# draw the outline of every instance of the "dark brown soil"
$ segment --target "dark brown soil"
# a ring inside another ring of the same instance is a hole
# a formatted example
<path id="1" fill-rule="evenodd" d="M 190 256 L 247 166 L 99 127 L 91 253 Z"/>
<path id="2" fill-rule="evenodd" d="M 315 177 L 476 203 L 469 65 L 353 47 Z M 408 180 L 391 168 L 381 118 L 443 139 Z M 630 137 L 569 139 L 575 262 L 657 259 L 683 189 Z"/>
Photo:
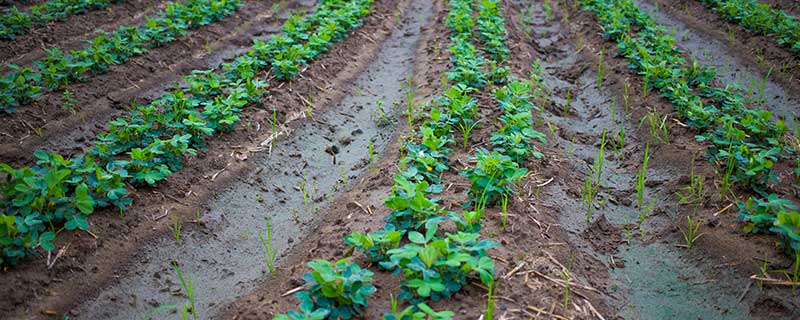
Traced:
<path id="1" fill-rule="evenodd" d="M 255 170 L 256 165 L 236 159 L 232 151 L 246 152 L 255 148 L 270 135 L 270 131 L 256 128 L 268 128 L 273 106 L 277 109 L 279 122 L 285 122 L 287 116 L 305 111 L 305 104 L 299 95 L 315 97 L 315 105 L 323 108 L 341 97 L 347 80 L 356 76 L 374 53 L 382 35 L 391 28 L 392 12 L 396 4 L 392 1 L 377 1 L 378 10 L 372 13 L 367 23 L 302 73 L 301 79 L 291 82 L 273 82 L 272 93 L 262 100 L 262 105 L 269 106 L 269 110 L 254 106 L 243 111 L 241 123 L 251 124 L 232 133 L 210 139 L 208 150 L 187 161 L 184 169 L 157 188 L 139 190 L 134 196 L 134 204 L 121 216 L 111 210 L 96 211 L 91 220 L 91 233 L 77 233 L 60 235 L 57 246 L 61 248 L 69 243 L 69 248 L 50 271 L 45 266 L 45 257 L 33 258 L 23 262 L 24 267 L 7 269 L 4 273 L 0 293 L 5 298 L 0 304 L 0 313 L 19 316 L 44 317 L 52 313 L 61 314 L 109 281 L 113 281 L 115 275 L 124 270 L 129 258 L 145 243 L 168 232 L 168 219 L 153 219 L 166 213 L 182 216 L 190 222 L 209 196 L 248 170 Z"/>
<path id="2" fill-rule="evenodd" d="M 584 76 L 596 74 L 601 51 L 606 77 L 599 91 L 621 102 L 626 82 L 629 86 L 631 114 L 619 124 L 627 129 L 627 143 L 619 158 L 607 157 L 619 175 L 635 175 L 651 137 L 638 121 L 652 109 L 670 117 L 670 144 L 650 144 L 650 167 L 656 174 L 646 187 L 662 197 L 647 224 L 649 232 L 641 244 L 683 245 L 679 228 L 685 228 L 686 216 L 693 213 L 692 208 L 677 205 L 675 193 L 688 183 L 691 159 L 696 159 L 697 173 L 706 176 L 705 200 L 694 214 L 703 221 L 703 235 L 691 251 L 676 250 L 689 267 L 707 273 L 709 282 L 726 282 L 726 288 L 746 288 L 737 302 L 748 308 L 750 318 L 797 318 L 800 304 L 788 288 L 766 286 L 761 290 L 749 279 L 767 258 L 771 269 L 788 268 L 792 262 L 776 247 L 774 237 L 744 235 L 731 198 L 719 199 L 716 166 L 706 161 L 703 155 L 707 146 L 694 140 L 695 132 L 678 122 L 671 105 L 653 92 L 644 98 L 640 79 L 616 53 L 616 47 L 602 38 L 593 15 L 575 8 L 553 4 L 553 22 L 543 23 L 539 33 L 530 33 L 526 26 L 528 2 L 505 1 L 504 5 L 512 74 L 524 80 L 536 58 L 553 64 L 575 55 L 575 63 L 552 66 L 547 72 L 565 84 L 553 91 L 541 115 L 547 121 L 536 128 L 547 133 L 549 144 L 537 146 L 546 157 L 525 163 L 530 172 L 509 204 L 508 229 L 502 230 L 499 209 L 488 209 L 481 233 L 503 245 L 491 251 L 498 277 L 496 314 L 502 319 L 549 318 L 548 313 L 572 319 L 595 319 L 597 311 L 607 319 L 623 319 L 631 299 L 620 288 L 614 272 L 626 269 L 626 262 L 619 257 L 626 246 L 625 230 L 631 226 L 614 221 L 609 207 L 630 208 L 635 193 L 621 183 L 604 186 L 603 194 L 610 201 L 585 228 L 568 225 L 573 203 L 579 203 L 583 175 L 595 155 L 575 157 L 568 153 L 571 144 L 582 150 L 596 150 L 600 139 L 597 126 L 606 126 L 608 101 L 589 100 L 587 110 L 560 111 L 566 96 L 580 97 L 595 89 L 582 85 Z M 308 120 L 294 117 L 305 110 L 304 97 L 314 97 L 315 110 L 324 110 L 354 92 L 350 85 L 367 67 L 408 8 L 422 0 L 378 0 L 365 25 L 308 67 L 295 82 L 272 82 L 271 94 L 244 111 L 237 131 L 210 139 L 208 151 L 186 160 L 187 167 L 157 187 L 137 190 L 134 203 L 123 215 L 108 209 L 93 214 L 91 233 L 77 232 L 60 235 L 56 246 L 67 250 L 50 271 L 45 266 L 46 257 L 33 257 L 0 274 L 0 318 L 44 319 L 62 315 L 121 276 L 129 274 L 140 250 L 169 233 L 167 214 L 181 217 L 187 230 L 201 232 L 205 227 L 192 221 L 218 191 L 258 169 L 258 164 L 237 159 L 236 153 L 247 154 L 268 138 L 273 106 L 277 109 L 279 121 L 294 126 Z M 246 48 L 252 38 L 265 37 L 276 31 L 285 17 L 267 15 L 273 2 L 249 2 L 233 16 L 191 33 L 184 38 L 72 88 L 82 106 L 75 115 L 60 109 L 60 94 L 47 94 L 31 108 L 21 108 L 19 114 L 1 119 L 9 125 L 0 129 L 0 160 L 17 165 L 30 164 L 32 150 L 41 148 L 68 154 L 80 154 L 107 120 L 124 113 L 130 100 L 150 100 L 171 87 L 188 70 L 215 66 Z M 333 207 L 315 220 L 315 231 L 297 241 L 278 262 L 277 275 L 211 318 L 266 319 L 297 307 L 297 299 L 282 294 L 300 285 L 308 260 L 343 258 L 349 251 L 342 238 L 353 231 L 373 231 L 382 227 L 388 211 L 382 201 L 390 192 L 401 147 L 409 132 L 404 127 L 372 171 L 359 179 L 350 190 L 336 199 Z M 446 0 L 434 0 L 434 17 L 422 30 L 422 41 L 413 62 L 418 106 L 440 92 L 440 75 L 449 69 L 448 31 L 444 24 Z M 468 165 L 476 148 L 486 147 L 500 111 L 486 88 L 479 96 L 483 122 L 470 136 L 468 150 L 455 149 L 450 161 L 454 170 L 441 177 L 446 187 L 441 202 L 447 209 L 460 211 L 469 183 L 455 171 Z M 729 24 L 694 1 L 682 0 L 672 2 L 654 0 L 691 26 L 725 40 Z M 486 290 L 475 282 L 451 298 L 430 304 L 437 310 L 454 310 L 457 319 L 478 319 L 486 303 Z M 767 39 L 737 30 L 732 50 L 757 65 L 746 52 L 761 48 L 768 62 L 777 66 L 791 60 L 793 74 L 800 74 L 796 59 Z M 389 293 L 399 292 L 400 277 L 376 271 L 375 283 L 379 292 L 371 297 L 364 319 L 377 319 L 390 309 Z M 563 273 L 571 273 L 570 308 L 563 308 Z M 796 80 L 780 82 L 793 90 L 800 88 Z M 365 257 L 356 253 L 353 260 L 366 267 Z M 296 0 L 288 9 L 300 9 L 305 2 Z M 749 195 L 741 190 L 733 190 L 741 199 Z M 796 10 L 792 1 L 772 1 L 785 4 Z M 41 138 L 32 133 L 42 127 Z M 131 7 L 128 14 L 144 11 Z M 687 5 L 693 14 L 684 15 Z"/>

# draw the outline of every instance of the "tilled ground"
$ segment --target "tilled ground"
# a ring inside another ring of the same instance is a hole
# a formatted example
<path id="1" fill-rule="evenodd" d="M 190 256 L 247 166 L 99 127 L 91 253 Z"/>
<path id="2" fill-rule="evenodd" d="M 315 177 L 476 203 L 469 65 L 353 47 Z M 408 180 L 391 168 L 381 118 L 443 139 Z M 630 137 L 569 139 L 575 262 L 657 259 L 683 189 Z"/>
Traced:
<path id="1" fill-rule="evenodd" d="M 704 159 L 705 146 L 694 139 L 695 132 L 673 120 L 669 144 L 655 144 L 639 119 L 655 109 L 660 115 L 674 115 L 671 104 L 654 93 L 644 96 L 640 79 L 616 53 L 615 46 L 602 38 L 593 14 L 554 2 L 548 15 L 542 3 L 506 0 L 504 4 L 512 73 L 518 78 L 528 78 L 531 64 L 541 59 L 550 99 L 535 102 L 543 111 L 533 111 L 537 130 L 547 133 L 548 145 L 536 144 L 546 157 L 525 163 L 530 172 L 509 204 L 509 226 L 503 230 L 497 209 L 488 209 L 482 233 L 503 245 L 490 251 L 498 276 L 496 313 L 506 319 L 551 318 L 585 319 L 660 318 L 800 318 L 800 309 L 789 288 L 758 286 L 749 279 L 767 259 L 773 269 L 788 268 L 792 263 L 775 246 L 774 237 L 745 236 L 729 202 L 720 200 L 715 186 L 716 168 Z M 449 69 L 448 31 L 444 24 L 447 4 L 445 0 L 378 0 L 366 23 L 290 82 L 272 82 L 270 95 L 244 111 L 237 131 L 211 139 L 208 150 L 188 160 L 184 169 L 157 187 L 137 190 L 134 205 L 122 216 L 109 210 L 93 214 L 91 232 L 61 235 L 56 246 L 68 249 L 51 270 L 45 266 L 46 257 L 34 257 L 0 275 L 1 318 L 46 318 L 71 312 L 74 318 L 98 318 L 84 302 L 98 298 L 98 293 L 123 281 L 154 276 L 135 273 L 148 248 L 170 237 L 169 225 L 174 217 L 184 221 L 184 233 L 212 236 L 214 228 L 193 221 L 198 211 L 208 212 L 215 195 L 263 170 L 254 153 L 268 137 L 273 107 L 287 132 L 320 121 L 299 116 L 312 103 L 315 113 L 325 112 L 349 96 L 363 94 L 354 84 L 387 46 L 387 39 L 427 10 L 431 16 L 418 31 L 420 39 L 412 63 L 417 106 L 441 92 L 440 75 Z M 34 148 L 78 154 L 110 118 L 123 114 L 130 100 L 147 100 L 160 95 L 191 69 L 213 67 L 243 51 L 253 39 L 266 39 L 276 32 L 289 13 L 310 7 L 307 1 L 291 2 L 273 14 L 271 1 L 249 2 L 235 14 L 220 22 L 192 31 L 184 38 L 73 87 L 82 106 L 75 115 L 59 108 L 59 93 L 48 94 L 7 120 L 0 137 L 0 161 L 29 165 Z M 384 153 L 362 176 L 349 177 L 353 185 L 334 199 L 333 204 L 309 220 L 280 257 L 276 277 L 263 277 L 251 292 L 215 308 L 206 318 L 263 319 L 296 307 L 296 299 L 282 294 L 301 285 L 306 262 L 315 259 L 339 259 L 350 253 L 342 238 L 353 231 L 373 231 L 382 227 L 388 210 L 382 200 L 390 193 L 400 148 L 409 133 L 402 119 Z M 710 37 L 725 42 L 732 27 L 737 40 L 724 50 L 762 73 L 788 63 L 786 74 L 800 74 L 796 57 L 762 37 L 744 33 L 694 1 L 653 1 L 669 16 Z M 615 135 L 621 127 L 626 133 L 626 144 L 618 150 L 606 147 L 606 182 L 599 193 L 602 200 L 587 224 L 580 198 L 583 182 L 599 150 L 603 129 Z M 693 213 L 703 221 L 703 236 L 691 251 L 684 249 L 680 231 L 691 208 L 678 205 L 676 193 L 687 184 L 693 158 L 698 173 L 707 177 L 706 201 Z M 455 148 L 451 160 L 454 170 L 468 166 L 475 149 L 486 146 L 500 112 L 487 89 L 479 95 L 483 124 L 471 134 L 467 150 Z M 475 282 L 451 298 L 430 304 L 437 310 L 454 310 L 457 319 L 478 319 L 486 302 L 486 289 Z M 651 153 L 647 198 L 658 199 L 640 234 L 633 183 L 647 143 Z M 376 271 L 377 290 L 363 319 L 377 319 L 391 307 L 389 293 L 399 292 L 400 277 Z M 449 210 L 459 211 L 469 182 L 454 172 L 445 172 L 441 204 Z M 774 73 L 770 79 L 788 92 L 798 92 L 798 80 Z M 563 273 L 571 274 L 570 305 L 564 309 Z M 61 35 L 66 47 L 89 30 Z M 134 7 L 113 17 L 130 16 L 145 9 Z M 787 11 L 797 10 L 791 1 L 766 1 L 780 3 Z M 764 50 L 764 61 L 755 61 L 752 50 Z M 623 110 L 623 92 L 629 93 L 629 110 Z M 110 21 L 91 17 L 94 28 Z M 357 253 L 353 260 L 366 267 L 366 259 Z M 19 50 L 34 52 L 35 46 L 26 49 L 24 39 Z M 596 81 L 601 64 L 604 80 Z M 22 54 L 2 59 L 27 59 Z M 276 144 L 293 139 L 290 133 Z M 124 6 L 147 5 L 132 1 Z M 329 174 L 340 174 L 337 166 Z"/>

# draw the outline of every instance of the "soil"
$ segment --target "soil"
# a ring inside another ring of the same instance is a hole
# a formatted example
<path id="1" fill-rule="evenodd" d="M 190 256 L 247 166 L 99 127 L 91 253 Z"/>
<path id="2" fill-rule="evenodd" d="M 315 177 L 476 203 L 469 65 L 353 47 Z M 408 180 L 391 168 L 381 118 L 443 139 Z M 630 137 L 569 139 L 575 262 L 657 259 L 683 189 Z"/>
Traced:
<path id="1" fill-rule="evenodd" d="M 297 307 L 297 300 L 285 293 L 301 285 L 308 260 L 350 258 L 367 267 L 365 256 L 351 253 L 342 238 L 353 231 L 373 231 L 381 228 L 389 211 L 382 203 L 391 190 L 401 148 L 410 133 L 404 115 L 408 80 L 414 84 L 416 113 L 441 90 L 440 75 L 449 69 L 449 32 L 444 23 L 447 3 L 443 0 L 377 0 L 365 24 L 303 71 L 296 81 L 271 83 L 270 94 L 244 111 L 237 131 L 210 139 L 208 150 L 188 159 L 184 169 L 157 187 L 137 190 L 134 203 L 124 215 L 107 210 L 93 214 L 91 232 L 60 234 L 56 247 L 66 250 L 51 270 L 46 267 L 47 256 L 32 257 L 0 274 L 0 318 L 133 319 L 161 305 L 184 301 L 171 264 L 177 263 L 195 282 L 201 319 L 264 319 Z M 515 78 L 527 79 L 534 61 L 541 62 L 547 99 L 535 102 L 542 110 L 532 110 L 536 129 L 547 134 L 548 144 L 535 144 L 545 157 L 524 163 L 530 171 L 509 203 L 507 228 L 502 227 L 499 208 L 487 209 L 481 233 L 503 245 L 490 251 L 498 275 L 496 315 L 503 319 L 555 318 L 604 319 L 753 319 L 800 318 L 800 303 L 788 287 L 762 286 L 748 278 L 759 273 L 765 259 L 771 269 L 787 269 L 793 264 L 775 245 L 775 237 L 744 235 L 732 200 L 718 197 L 716 167 L 703 157 L 707 146 L 694 140 L 696 132 L 679 124 L 671 104 L 654 93 L 644 96 L 640 79 L 616 53 L 616 46 L 601 37 L 593 14 L 552 2 L 549 15 L 542 2 L 504 0 L 503 5 L 511 53 L 508 63 Z M 160 95 L 190 69 L 215 67 L 247 49 L 252 39 L 268 39 L 291 12 L 309 8 L 309 1 L 293 1 L 275 16 L 270 15 L 272 2 L 249 2 L 234 15 L 188 34 L 186 40 L 166 46 L 74 87 L 82 106 L 75 115 L 58 110 L 57 95 L 46 95 L 35 106 L 7 118 L 13 138 L 2 138 L 0 161 L 29 165 L 33 148 L 79 155 L 108 119 L 124 113 L 124 106 L 133 100 L 145 101 Z M 767 69 L 742 52 L 763 47 L 767 64 L 791 61 L 763 39 L 736 30 L 736 43 L 728 42 L 726 23 L 692 1 L 677 1 L 671 10 L 660 0 L 640 3 L 661 22 L 675 28 L 684 53 L 721 70 L 719 83 L 763 79 Z M 482 123 L 470 136 L 466 150 L 455 147 L 450 161 L 454 169 L 443 174 L 442 206 L 459 211 L 470 183 L 456 171 L 473 163 L 469 157 L 486 144 L 501 112 L 487 88 L 478 94 Z M 456 311 L 456 319 L 479 319 L 486 302 L 486 288 L 475 281 L 449 299 L 429 303 L 435 309 Z M 797 110 L 797 82 L 773 74 L 765 83 L 765 107 L 778 112 Z M 400 277 L 376 271 L 377 294 L 371 296 L 363 319 L 378 319 L 391 308 L 390 293 L 399 292 Z M 581 202 L 582 185 L 598 156 L 604 130 L 607 134 L 601 187 L 590 217 Z M 697 206 L 679 204 L 678 194 L 688 183 L 691 167 L 707 178 L 702 203 Z M 647 145 L 650 155 L 644 200 L 655 204 L 641 222 L 634 183 Z M 669 144 L 656 143 L 639 120 L 654 111 L 670 120 Z M 265 216 L 271 217 L 274 244 L 280 251 L 274 275 L 268 273 L 259 236 L 266 234 Z M 688 250 L 682 235 L 689 214 L 700 220 L 703 236 Z M 22 120 L 43 128 L 41 135 L 18 140 L 30 131 Z M 564 275 L 570 275 L 569 307 L 564 309 Z M 615 142 L 621 129 L 625 133 L 624 146 Z M 273 109 L 281 125 L 272 131 Z M 181 225 L 180 243 L 171 229 Z M 680 9 L 689 5 L 693 15 L 683 15 Z M 744 190 L 733 190 L 742 199 L 748 195 Z M 657 13 L 649 3 L 660 3 Z"/>

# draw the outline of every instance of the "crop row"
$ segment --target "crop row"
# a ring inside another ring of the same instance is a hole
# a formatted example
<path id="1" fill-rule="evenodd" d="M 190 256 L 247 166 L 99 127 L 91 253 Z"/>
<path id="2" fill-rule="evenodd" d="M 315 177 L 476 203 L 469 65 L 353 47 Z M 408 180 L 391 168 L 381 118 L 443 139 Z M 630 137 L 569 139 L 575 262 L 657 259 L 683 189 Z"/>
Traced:
<path id="1" fill-rule="evenodd" d="M 761 34 L 775 38 L 776 42 L 781 45 L 787 46 L 794 54 L 800 56 L 800 22 L 797 18 L 782 10 L 772 8 L 767 4 L 760 3 L 756 0 L 700 0 L 703 4 L 717 12 L 724 18 L 730 21 L 737 23 L 746 29 L 747 31 Z"/>
<path id="2" fill-rule="evenodd" d="M 80 50 L 71 50 L 68 55 L 56 48 L 46 49 L 48 56 L 33 63 L 33 68 L 8 65 L 13 70 L 0 79 L 0 112 L 13 113 L 19 106 L 27 104 L 46 90 L 51 91 L 61 89 L 75 82 L 85 81 L 88 73 L 97 74 L 104 73 L 112 65 L 121 65 L 133 57 L 144 54 L 152 48 L 174 41 L 191 29 L 221 20 L 232 13 L 243 4 L 240 0 L 187 0 L 183 3 L 168 3 L 164 10 L 138 27 L 120 26 L 116 31 L 93 38 L 85 48 Z"/>
<path id="3" fill-rule="evenodd" d="M 282 67 L 276 63 L 292 57 L 298 66 L 307 63 L 330 48 L 333 42 L 342 40 L 353 29 L 361 24 L 372 1 L 325 0 L 314 12 L 302 18 L 292 17 L 284 26 L 282 34 L 266 42 L 256 41 L 250 51 L 240 56 L 233 62 L 223 65 L 221 74 L 211 70 L 195 71 L 185 78 L 187 89 L 176 89 L 147 105 L 138 105 L 125 117 L 111 121 L 106 132 L 99 134 L 94 145 L 85 155 L 67 159 L 59 155 L 39 151 L 35 153 L 38 160 L 35 166 L 16 169 L 0 163 L 0 170 L 5 176 L 0 183 L 0 245 L 2 252 L 0 263 L 13 264 L 36 249 L 53 250 L 55 236 L 63 230 L 88 229 L 87 216 L 97 208 L 115 206 L 122 212 L 130 202 L 127 185 L 139 186 L 156 184 L 182 168 L 182 161 L 187 154 L 194 154 L 205 146 L 204 140 L 215 133 L 233 130 L 242 108 L 249 103 L 256 103 L 266 91 L 267 83 L 258 77 L 270 66 L 274 72 Z M 311 36 L 294 37 L 300 29 Z"/>
<path id="4" fill-rule="evenodd" d="M 125 0 L 51 0 L 43 4 L 33 6 L 26 12 L 20 10 L 15 6 L 5 10 L 4 14 L 0 17 L 0 39 L 15 39 L 16 36 L 27 31 L 33 26 L 42 26 L 52 21 L 59 20 L 63 20 L 73 15 L 105 8 L 110 4 L 123 2 Z"/>
<path id="5" fill-rule="evenodd" d="M 345 237 L 345 242 L 363 253 L 371 264 L 383 270 L 403 275 L 399 299 L 408 301 L 408 308 L 398 310 L 398 301 L 393 298 L 391 311 L 383 316 L 387 320 L 451 319 L 453 313 L 449 311 L 435 311 L 424 303 L 428 299 L 435 301 L 450 297 L 466 284 L 469 277 L 478 276 L 485 285 L 492 287 L 494 283 L 494 263 L 486 254 L 486 250 L 498 244 L 492 240 L 480 240 L 481 219 L 486 206 L 500 200 L 506 204 L 516 182 L 526 171 L 518 165 L 526 156 L 536 153 L 529 141 L 532 136 L 530 104 L 527 100 L 530 86 L 519 81 L 497 90 L 495 96 L 506 113 L 500 118 L 504 126 L 491 137 L 496 149 L 490 157 L 482 157 L 483 151 L 478 151 L 478 168 L 460 172 L 473 182 L 469 202 L 463 206 L 473 208 L 459 213 L 447 210 L 439 204 L 437 195 L 444 190 L 440 175 L 449 169 L 450 148 L 458 146 L 454 138 L 458 130 L 464 136 L 464 148 L 470 131 L 477 124 L 478 102 L 472 95 L 483 87 L 499 62 L 493 59 L 507 56 L 504 23 L 497 8 L 499 0 L 480 1 L 478 19 L 481 38 L 486 48 L 480 51 L 472 44 L 474 20 L 473 0 L 451 0 L 449 13 L 445 22 L 451 31 L 452 69 L 446 74 L 455 84 L 425 107 L 426 113 L 414 139 L 405 144 L 392 191 L 383 203 L 391 210 L 383 229 L 370 233 L 355 232 Z M 372 273 L 344 260 L 333 263 L 321 260 L 309 263 L 312 272 L 304 276 L 306 290 L 295 295 L 300 301 L 300 308 L 274 318 L 280 320 L 315 319 L 347 319 L 362 313 L 367 304 L 367 296 L 376 292 L 371 283 Z M 440 230 L 440 224 L 448 220 L 454 222 L 455 230 Z M 494 57 L 486 60 L 481 53 Z"/>
<path id="6" fill-rule="evenodd" d="M 765 110 L 747 108 L 742 97 L 729 87 L 719 88 L 710 84 L 715 75 L 713 70 L 695 63 L 687 64 L 675 41 L 663 27 L 657 24 L 630 0 L 582 0 L 587 9 L 593 11 L 603 28 L 604 36 L 616 42 L 620 52 L 644 79 L 645 93 L 652 88 L 668 99 L 687 124 L 701 132 L 696 137 L 698 141 L 711 143 L 706 156 L 712 161 L 720 165 L 722 179 L 721 186 L 721 195 L 726 196 L 732 184 L 752 191 L 756 194 L 745 202 L 739 203 L 741 219 L 747 222 L 745 232 L 778 233 L 786 242 L 786 249 L 793 253 L 800 249 L 800 216 L 790 201 L 781 198 L 770 191 L 769 185 L 779 181 L 772 168 L 779 160 L 788 160 L 797 152 L 788 143 L 787 128 L 782 120 L 773 121 L 773 114 Z"/>

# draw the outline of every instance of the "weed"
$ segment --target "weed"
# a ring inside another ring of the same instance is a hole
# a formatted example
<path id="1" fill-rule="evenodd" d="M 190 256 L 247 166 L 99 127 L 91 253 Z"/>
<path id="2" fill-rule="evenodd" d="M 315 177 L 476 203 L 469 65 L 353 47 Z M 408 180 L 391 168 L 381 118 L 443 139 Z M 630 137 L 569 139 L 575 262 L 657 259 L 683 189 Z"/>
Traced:
<path id="1" fill-rule="evenodd" d="M 552 20 L 552 8 L 551 8 L 549 0 L 544 0 L 543 4 L 544 12 L 545 10 L 546 19 L 548 22 Z M 487 319 L 491 319 L 493 318 L 489 318 Z"/>
<path id="2" fill-rule="evenodd" d="M 604 63 L 604 48 L 601 48 L 601 52 L 600 50 L 598 57 L 597 72 L 597 78 L 596 85 L 598 89 L 601 88 L 605 78 L 605 73 L 606 71 Z"/>
<path id="3" fill-rule="evenodd" d="M 488 287 L 487 300 L 486 307 L 484 311 L 483 318 L 489 320 L 494 319 L 493 314 L 495 307 L 495 303 L 494 292 L 496 284 L 496 280 L 492 279 L 487 286 Z"/>
<path id="4" fill-rule="evenodd" d="M 563 117 L 568 117 L 569 115 L 570 106 L 571 100 L 571 90 L 569 87 L 567 90 L 566 96 L 565 103 L 563 107 L 562 113 Z"/>
<path id="5" fill-rule="evenodd" d="M 261 243 L 262 247 L 264 251 L 264 260 L 269 272 L 273 277 L 276 275 L 275 270 L 275 264 L 277 257 L 277 250 L 273 247 L 272 226 L 271 219 L 268 215 L 265 218 L 267 230 L 267 236 L 265 240 L 262 233 L 259 233 L 259 239 Z"/>
<path id="6" fill-rule="evenodd" d="M 505 231 L 507 226 L 507 213 L 508 199 L 508 195 L 504 195 L 501 199 L 502 216 L 502 220 L 501 221 L 503 230 Z"/>
<path id="7" fill-rule="evenodd" d="M 627 81 L 623 81 L 623 94 L 624 106 L 625 114 L 628 115 L 630 114 L 630 110 L 629 107 L 630 103 L 630 99 L 629 91 L 630 87 Z"/>
<path id="8" fill-rule="evenodd" d="M 71 112 L 73 115 L 76 114 L 77 104 L 78 101 L 75 99 L 73 93 L 66 89 L 63 93 L 62 98 L 63 102 L 62 106 L 62 110 L 66 110 Z"/>
<path id="9" fill-rule="evenodd" d="M 191 306 L 191 310 L 192 318 L 195 320 L 197 319 L 197 310 L 195 304 L 196 298 L 193 284 L 193 280 L 189 276 L 188 281 L 183 275 L 179 266 L 176 262 L 173 262 L 174 269 L 178 276 L 182 286 L 189 300 Z"/>
<path id="10" fill-rule="evenodd" d="M 413 134 L 414 130 L 413 122 L 414 116 L 414 101 L 416 94 L 416 89 L 413 83 L 413 73 L 409 75 L 407 82 L 403 86 L 403 91 L 405 95 L 406 108 L 406 112 L 409 131 Z"/>
<path id="11" fill-rule="evenodd" d="M 636 184 L 637 198 L 637 207 L 639 211 L 639 225 L 642 231 L 643 236 L 644 233 L 643 223 L 647 215 L 652 208 L 655 203 L 655 199 L 650 202 L 645 208 L 644 203 L 644 198 L 647 169 L 648 164 L 650 155 L 649 154 L 649 144 L 647 144 L 644 155 L 642 165 L 639 170 L 637 176 Z"/>
<path id="12" fill-rule="evenodd" d="M 680 230 L 683 236 L 686 243 L 687 250 L 691 250 L 694 244 L 703 234 L 698 232 L 701 225 L 701 221 L 697 219 L 693 219 L 691 216 L 687 216 L 687 229 L 685 230 L 681 228 Z"/>
<path id="13" fill-rule="evenodd" d="M 699 207 L 703 200 L 704 176 L 695 174 L 695 161 L 693 158 L 691 162 L 690 181 L 689 185 L 682 187 L 676 194 L 678 195 L 680 204 L 694 204 Z"/>
<path id="14" fill-rule="evenodd" d="M 462 135 L 463 148 L 465 151 L 467 150 L 468 142 L 471 132 L 478 124 L 481 120 L 475 121 L 468 120 L 464 119 L 466 120 L 461 121 L 457 124 L 458 128 Z"/>
<path id="15" fill-rule="evenodd" d="M 656 143 L 669 144 L 669 128 L 666 123 L 667 115 L 661 117 L 657 110 L 653 109 L 651 112 L 644 116 L 640 122 L 640 126 L 647 121 L 650 134 L 651 138 L 651 143 Z"/>
<path id="16" fill-rule="evenodd" d="M 173 216 L 172 220 L 173 220 L 172 224 L 169 227 L 173 234 L 174 239 L 175 239 L 177 244 L 179 245 L 182 243 L 181 236 L 181 224 L 179 219 L 177 216 Z"/>
<path id="17" fill-rule="evenodd" d="M 574 258 L 574 254 L 570 252 L 570 258 L 567 267 L 567 269 L 562 271 L 562 276 L 564 284 L 564 299 L 563 308 L 567 310 L 569 303 L 570 288 L 571 274 L 571 270 L 573 263 Z"/>

